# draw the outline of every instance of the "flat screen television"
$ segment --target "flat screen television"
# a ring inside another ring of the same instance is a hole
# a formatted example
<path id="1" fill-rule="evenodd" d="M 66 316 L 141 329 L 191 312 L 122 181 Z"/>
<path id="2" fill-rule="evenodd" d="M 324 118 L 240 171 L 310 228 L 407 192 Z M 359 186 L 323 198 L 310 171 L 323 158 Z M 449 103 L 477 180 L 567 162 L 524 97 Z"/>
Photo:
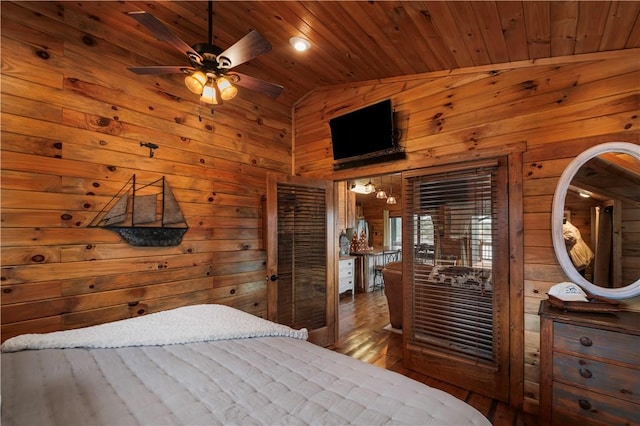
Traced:
<path id="1" fill-rule="evenodd" d="M 333 156 L 335 161 L 334 169 L 339 169 L 404 158 L 404 153 L 399 148 L 394 127 L 393 110 L 391 100 L 389 99 L 377 103 L 334 118 L 329 121 L 331 132 Z"/>

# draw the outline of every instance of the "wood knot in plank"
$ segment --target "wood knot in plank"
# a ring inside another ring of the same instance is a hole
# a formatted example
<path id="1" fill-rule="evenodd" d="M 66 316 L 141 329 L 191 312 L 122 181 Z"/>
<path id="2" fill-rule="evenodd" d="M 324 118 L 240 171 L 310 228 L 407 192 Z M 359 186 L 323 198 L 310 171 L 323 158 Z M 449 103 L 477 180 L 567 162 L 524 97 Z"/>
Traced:
<path id="1" fill-rule="evenodd" d="M 36 50 L 35 53 L 37 57 L 41 59 L 46 60 L 50 59 L 50 55 L 47 51 L 43 50 Z"/>
<path id="2" fill-rule="evenodd" d="M 86 45 L 91 47 L 96 45 L 97 44 L 96 42 L 92 37 L 88 35 L 84 35 L 82 38 L 82 42 Z"/>

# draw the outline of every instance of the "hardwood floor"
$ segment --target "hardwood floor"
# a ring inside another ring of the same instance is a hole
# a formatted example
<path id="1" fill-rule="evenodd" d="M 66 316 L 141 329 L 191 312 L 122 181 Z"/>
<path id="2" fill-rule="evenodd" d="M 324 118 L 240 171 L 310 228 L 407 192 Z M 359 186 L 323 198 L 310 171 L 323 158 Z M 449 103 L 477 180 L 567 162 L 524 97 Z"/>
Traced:
<path id="1" fill-rule="evenodd" d="M 340 327 L 339 334 L 339 340 L 328 348 L 333 350 L 392 371 L 405 375 L 432 387 L 440 389 L 470 404 L 486 416 L 493 425 L 499 426 L 503 425 L 534 426 L 539 424 L 537 417 L 517 410 L 502 402 L 491 399 L 487 397 L 403 368 L 402 363 L 402 335 L 384 329 L 389 323 L 389 319 L 386 298 L 381 290 L 371 293 L 357 293 L 354 298 L 348 293 L 340 297 L 339 314 Z"/>

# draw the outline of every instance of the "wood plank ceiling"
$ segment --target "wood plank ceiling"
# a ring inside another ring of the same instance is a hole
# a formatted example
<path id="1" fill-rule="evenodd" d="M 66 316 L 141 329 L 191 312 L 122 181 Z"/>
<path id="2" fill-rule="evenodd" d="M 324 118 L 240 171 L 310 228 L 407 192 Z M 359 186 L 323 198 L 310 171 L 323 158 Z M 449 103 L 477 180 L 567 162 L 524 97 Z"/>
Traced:
<path id="1" fill-rule="evenodd" d="M 421 73 L 510 62 L 640 47 L 640 1 L 311 1 L 214 1 L 213 35 L 215 44 L 224 49 L 255 28 L 273 45 L 272 51 L 238 67 L 237 71 L 282 85 L 286 88 L 277 101 L 291 107 L 307 93 L 319 87 Z M 208 1 L 166 1 L 107 2 L 55 2 L 58 13 L 67 13 L 65 20 L 88 18 L 106 25 L 105 39 L 130 52 L 131 64 L 123 64 L 123 73 L 127 66 L 162 65 L 188 65 L 186 56 L 153 37 L 149 30 L 123 13 L 138 10 L 148 11 L 164 22 L 182 39 L 190 45 L 208 40 Z M 303 36 L 311 42 L 313 48 L 303 53 L 295 52 L 288 41 L 293 36 Z M 143 84 L 152 84 L 156 78 L 182 79 L 180 74 L 162 77 L 134 76 Z M 190 96 L 186 89 L 180 96 Z M 248 98 L 253 94 L 240 93 Z"/>

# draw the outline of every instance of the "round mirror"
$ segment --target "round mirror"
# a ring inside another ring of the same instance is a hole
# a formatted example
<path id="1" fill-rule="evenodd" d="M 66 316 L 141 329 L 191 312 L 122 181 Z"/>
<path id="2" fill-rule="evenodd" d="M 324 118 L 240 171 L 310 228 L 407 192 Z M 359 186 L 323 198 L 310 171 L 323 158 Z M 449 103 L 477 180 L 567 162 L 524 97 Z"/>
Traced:
<path id="1" fill-rule="evenodd" d="M 632 266 L 640 264 L 640 238 L 626 237 L 633 229 L 640 230 L 640 145 L 623 142 L 610 142 L 592 147 L 576 157 L 562 173 L 555 192 L 552 207 L 552 235 L 554 248 L 557 259 L 569 280 L 579 285 L 592 294 L 615 299 L 621 299 L 640 296 L 640 268 Z"/>

